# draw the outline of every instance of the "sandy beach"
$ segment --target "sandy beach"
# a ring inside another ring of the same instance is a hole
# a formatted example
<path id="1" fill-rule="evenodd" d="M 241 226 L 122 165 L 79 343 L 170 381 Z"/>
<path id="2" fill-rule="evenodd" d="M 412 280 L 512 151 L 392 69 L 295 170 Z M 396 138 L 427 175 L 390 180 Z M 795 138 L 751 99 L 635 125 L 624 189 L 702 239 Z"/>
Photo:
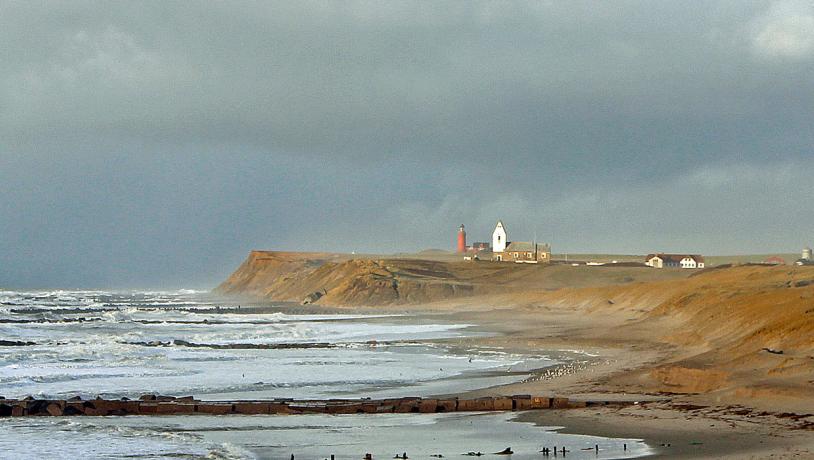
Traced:
<path id="1" fill-rule="evenodd" d="M 454 349 L 490 348 L 523 355 L 532 355 L 543 350 L 578 351 L 586 356 L 579 364 L 535 371 L 522 382 L 480 389 L 459 394 L 468 397 L 525 394 L 543 394 L 567 396 L 573 399 L 636 402 L 631 406 L 535 411 L 520 413 L 515 420 L 545 426 L 562 426 L 561 433 L 584 434 L 608 437 L 641 439 L 656 452 L 655 457 L 748 459 L 755 458 L 812 458 L 814 454 L 814 415 L 806 417 L 814 408 L 810 399 L 777 398 L 768 392 L 764 397 L 735 399 L 730 396 L 698 393 L 683 394 L 666 391 L 645 391 L 641 385 L 631 384 L 630 374 L 657 367 L 681 352 L 662 340 L 661 331 L 648 329 L 635 324 L 638 314 L 624 311 L 608 312 L 598 315 L 565 304 L 538 306 L 517 302 L 517 296 L 497 296 L 465 300 L 445 301 L 423 306 L 373 307 L 327 307 L 291 305 L 285 310 L 302 312 L 329 311 L 369 314 L 403 313 L 406 320 L 476 324 L 472 329 L 485 334 L 480 336 L 440 340 Z M 619 330 L 626 330 L 628 335 L 618 335 Z M 249 311 L 265 311 L 264 306 Z"/>
<path id="2" fill-rule="evenodd" d="M 473 345 L 498 347 L 521 353 L 531 353 L 544 349 L 563 349 L 584 351 L 595 357 L 589 364 L 565 369 L 557 373 L 537 374 L 524 382 L 470 392 L 466 396 L 524 394 L 556 394 L 578 399 L 637 401 L 636 406 L 610 407 L 529 412 L 519 415 L 518 420 L 534 422 L 542 426 L 563 426 L 562 432 L 642 439 L 657 452 L 656 456 L 677 458 L 814 458 L 813 401 L 805 398 L 776 398 L 769 391 L 762 397 L 737 398 L 703 393 L 680 394 L 667 391 L 644 391 L 628 379 L 632 371 L 652 368 L 668 360 L 677 353 L 676 349 L 660 340 L 659 332 L 636 330 L 630 325 L 630 335 L 608 337 L 608 331 L 631 322 L 631 315 L 588 315 L 570 308 L 550 309 L 543 315 L 528 307 L 485 308 L 479 301 L 477 305 L 461 303 L 444 305 L 451 319 L 477 323 L 481 329 L 501 333 L 496 336 L 464 339 Z"/>

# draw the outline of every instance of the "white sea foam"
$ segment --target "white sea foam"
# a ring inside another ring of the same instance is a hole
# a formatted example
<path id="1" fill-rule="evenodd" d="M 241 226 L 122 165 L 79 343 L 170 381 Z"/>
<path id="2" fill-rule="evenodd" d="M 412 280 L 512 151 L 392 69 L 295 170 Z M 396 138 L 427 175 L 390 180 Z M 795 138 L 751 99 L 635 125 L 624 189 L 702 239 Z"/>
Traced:
<path id="1" fill-rule="evenodd" d="M 485 356 L 472 360 L 450 354 L 445 348 L 412 343 L 404 346 L 387 342 L 415 341 L 464 335 L 467 324 L 411 324 L 405 321 L 387 322 L 388 315 L 367 316 L 353 315 L 230 314 L 213 312 L 206 298 L 196 302 L 189 292 L 116 293 L 91 291 L 49 291 L 7 295 L 11 303 L 29 306 L 8 311 L 3 317 L 34 322 L 0 323 L 0 334 L 4 339 L 36 343 L 25 347 L 0 347 L 0 394 L 7 396 L 41 395 L 45 396 L 94 395 L 131 396 L 146 392 L 247 397 L 321 397 L 354 392 L 369 392 L 411 386 L 413 393 L 422 393 L 423 386 L 438 387 L 437 380 L 485 369 L 508 369 L 517 359 Z M 315 343 L 335 344 L 333 348 L 250 349 L 254 347 Z M 174 305 L 186 302 L 183 309 L 142 306 L 158 300 Z M 218 350 L 217 346 L 250 347 Z M 82 310 L 89 304 L 96 310 Z M 152 343 L 170 346 L 145 346 Z M 202 346 L 188 347 L 185 342 Z"/>

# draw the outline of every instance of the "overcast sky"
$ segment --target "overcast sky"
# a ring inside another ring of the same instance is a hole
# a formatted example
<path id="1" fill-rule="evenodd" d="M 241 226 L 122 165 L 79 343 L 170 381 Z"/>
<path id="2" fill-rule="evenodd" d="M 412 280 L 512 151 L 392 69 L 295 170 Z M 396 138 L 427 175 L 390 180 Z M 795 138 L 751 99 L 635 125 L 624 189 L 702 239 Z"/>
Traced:
<path id="1" fill-rule="evenodd" d="M 643 253 L 661 250 L 715 254 L 793 252 L 814 241 L 814 4 L 810 1 L 719 1 L 353 2 L 168 2 L 0 1 L 0 287 L 210 287 L 224 277 L 253 249 L 389 252 L 453 247 L 457 225 L 465 223 L 471 240 L 487 240 L 498 217 L 505 222 L 511 239 L 550 241 L 555 252 Z"/>

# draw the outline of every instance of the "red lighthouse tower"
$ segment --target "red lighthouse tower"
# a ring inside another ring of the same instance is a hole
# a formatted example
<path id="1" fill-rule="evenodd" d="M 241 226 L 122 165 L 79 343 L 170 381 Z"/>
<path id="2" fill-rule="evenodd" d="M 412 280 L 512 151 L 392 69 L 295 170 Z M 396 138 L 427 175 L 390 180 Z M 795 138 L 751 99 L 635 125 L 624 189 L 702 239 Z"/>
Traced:
<path id="1" fill-rule="evenodd" d="M 462 253 L 466 252 L 466 233 L 464 229 L 464 225 L 462 223 L 458 231 L 457 245 L 457 252 Z"/>

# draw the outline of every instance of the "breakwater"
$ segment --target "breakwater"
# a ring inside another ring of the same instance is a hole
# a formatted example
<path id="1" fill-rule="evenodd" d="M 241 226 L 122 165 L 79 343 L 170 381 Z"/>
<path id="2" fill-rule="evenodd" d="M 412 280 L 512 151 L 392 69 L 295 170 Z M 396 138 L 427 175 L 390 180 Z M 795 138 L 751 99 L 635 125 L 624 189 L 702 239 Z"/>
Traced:
<path id="1" fill-rule="evenodd" d="M 344 399 L 310 400 L 284 399 L 228 401 L 202 401 L 191 396 L 181 397 L 143 395 L 137 401 L 124 398 L 115 400 L 105 399 L 82 400 L 78 397 L 62 400 L 25 398 L 21 399 L 0 399 L 0 417 L 45 416 L 113 416 L 136 415 L 247 415 L 276 414 L 367 414 L 398 413 L 441 413 L 446 412 L 521 411 L 525 410 L 578 408 L 599 405 L 618 405 L 627 403 L 599 401 L 577 401 L 562 397 L 519 395 L 468 399 L 462 398 L 444 398 L 440 399 L 412 397 L 389 399 Z"/>

